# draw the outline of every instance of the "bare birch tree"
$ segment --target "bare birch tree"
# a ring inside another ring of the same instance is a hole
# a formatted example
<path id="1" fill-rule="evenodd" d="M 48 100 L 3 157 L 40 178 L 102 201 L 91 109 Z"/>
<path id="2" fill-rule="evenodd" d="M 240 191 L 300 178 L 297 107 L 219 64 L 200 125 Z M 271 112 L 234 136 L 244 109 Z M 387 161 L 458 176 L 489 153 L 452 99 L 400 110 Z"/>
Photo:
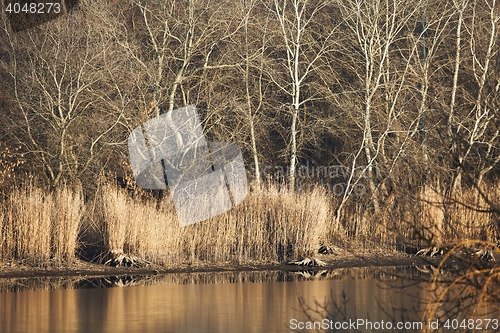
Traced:
<path id="1" fill-rule="evenodd" d="M 351 114 L 351 119 L 361 132 L 357 136 L 359 145 L 351 160 L 351 171 L 347 187 L 337 213 L 338 220 L 342 206 L 352 193 L 356 184 L 366 177 L 375 211 L 379 209 L 379 197 L 378 190 L 393 171 L 399 159 L 404 155 L 418 126 L 418 116 L 405 106 L 405 100 L 414 98 L 414 88 L 408 78 L 409 74 L 418 58 L 418 45 L 414 42 L 409 42 L 409 28 L 414 22 L 418 13 L 419 3 L 410 5 L 402 1 L 354 1 L 337 3 L 344 19 L 343 23 L 348 33 L 340 46 L 345 56 L 341 63 L 356 77 L 356 83 L 348 83 L 352 90 L 344 90 L 341 94 L 330 91 L 333 99 L 351 109 L 346 112 Z M 364 164 L 361 171 L 356 177 L 354 172 L 360 164 L 359 157 L 364 156 Z M 391 143 L 388 136 L 396 138 Z"/>
<path id="2" fill-rule="evenodd" d="M 284 107 L 291 113 L 291 122 L 289 130 L 289 185 L 292 189 L 295 185 L 296 164 L 299 152 L 298 135 L 300 131 L 300 113 L 305 103 L 317 97 L 312 94 L 304 96 L 303 90 L 307 87 L 310 77 L 316 69 L 320 59 L 328 54 L 332 45 L 330 39 L 335 30 L 332 26 L 323 31 L 315 25 L 315 20 L 320 11 L 324 10 L 329 3 L 325 1 L 315 2 L 304 0 L 274 0 L 272 9 L 277 20 L 279 35 L 284 49 L 285 59 L 279 60 L 279 65 L 284 71 L 285 78 L 281 79 L 274 73 L 269 73 L 272 79 L 282 92 L 289 96 L 290 102 Z"/>
<path id="3" fill-rule="evenodd" d="M 478 168 L 477 181 L 479 185 L 484 177 L 500 160 L 496 146 L 500 135 L 498 110 L 491 106 L 487 101 L 498 97 L 497 87 L 498 71 L 492 68 L 494 59 L 499 56 L 498 40 L 500 36 L 500 11 L 497 0 L 484 0 L 482 1 L 474 1 L 471 5 L 471 21 L 470 26 L 465 26 L 469 36 L 468 41 L 471 59 L 469 67 L 472 71 L 472 76 L 476 86 L 470 102 L 471 109 L 466 111 L 471 119 L 456 119 L 452 122 L 457 125 L 457 134 L 464 133 L 465 146 L 461 151 L 457 151 L 459 165 L 463 165 L 471 155 L 484 155 L 479 161 L 472 161 Z M 487 80 L 491 80 L 495 88 L 491 91 L 486 91 Z M 461 172 L 459 172 L 454 183 L 454 187 L 460 187 Z M 459 33 L 457 27 L 457 57 L 459 48 Z M 467 3 L 461 4 L 460 8 L 465 7 Z M 456 88 L 451 92 L 456 94 Z M 456 87 L 454 75 L 454 88 Z M 463 18 L 459 16 L 459 21 Z"/>

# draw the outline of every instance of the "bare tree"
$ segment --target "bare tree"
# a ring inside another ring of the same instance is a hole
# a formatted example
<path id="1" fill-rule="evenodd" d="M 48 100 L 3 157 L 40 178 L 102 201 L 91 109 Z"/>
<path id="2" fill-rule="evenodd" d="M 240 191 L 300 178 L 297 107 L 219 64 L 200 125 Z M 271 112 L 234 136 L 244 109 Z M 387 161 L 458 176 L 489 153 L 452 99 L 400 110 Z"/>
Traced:
<path id="1" fill-rule="evenodd" d="M 12 35 L 5 24 L 4 31 L 9 37 L 9 57 L 2 61 L 2 65 L 8 74 L 12 84 L 16 109 L 10 113 L 10 133 L 26 153 L 31 167 L 41 166 L 43 176 L 51 186 L 56 186 L 63 180 L 78 182 L 107 147 L 104 142 L 107 135 L 116 127 L 123 115 L 123 105 L 107 103 L 105 83 L 106 70 L 113 70 L 114 62 L 109 54 L 111 41 L 99 32 L 99 28 L 92 24 L 85 16 L 82 10 L 48 23 L 39 28 Z"/>
<path id="2" fill-rule="evenodd" d="M 458 163 L 462 166 L 471 155 L 482 154 L 483 158 L 473 161 L 478 170 L 478 186 L 483 178 L 500 160 L 496 146 L 500 133 L 498 128 L 499 122 L 499 112 L 487 102 L 495 98 L 495 89 L 499 89 L 495 83 L 499 78 L 493 67 L 493 61 L 499 54 L 497 42 L 500 35 L 500 30 L 498 26 L 500 22 L 500 11 L 496 0 L 485 0 L 483 1 L 474 1 L 471 5 L 471 26 L 465 25 L 469 38 L 470 62 L 466 63 L 468 68 L 464 70 L 470 70 L 476 85 L 475 91 L 471 92 L 470 110 L 466 110 L 470 118 L 458 119 L 450 112 L 450 122 L 456 126 L 457 135 L 465 141 L 463 149 L 454 149 L 458 156 Z M 457 48 L 456 71 L 459 71 L 459 57 L 460 41 L 459 30 L 457 27 Z M 454 188 L 460 187 L 461 174 L 460 169 L 454 182 Z M 495 87 L 492 91 L 487 91 L 486 86 L 489 79 Z M 455 74 L 452 94 L 452 103 L 456 92 Z M 461 11 L 469 3 L 457 4 Z M 459 24 L 462 19 L 463 13 L 459 18 Z"/>
<path id="3" fill-rule="evenodd" d="M 337 4 L 342 16 L 342 26 L 344 33 L 336 43 L 338 50 L 338 64 L 330 64 L 321 77 L 325 82 L 327 99 L 336 105 L 348 117 L 342 126 L 356 128 L 350 130 L 351 135 L 350 142 L 351 153 L 345 160 L 349 165 L 349 177 L 336 216 L 338 226 L 343 206 L 352 195 L 358 186 L 366 181 L 375 211 L 379 211 L 380 196 L 387 193 L 386 181 L 393 177 L 401 160 L 409 157 L 414 137 L 418 131 L 419 119 L 422 113 L 408 107 L 418 96 L 415 91 L 415 84 L 410 76 L 419 60 L 419 43 L 412 35 L 412 27 L 419 18 L 420 3 L 410 5 L 402 1 L 344 1 Z M 328 86 L 327 81 L 336 82 Z"/>
<path id="4" fill-rule="evenodd" d="M 263 105 L 263 55 L 265 47 L 264 46 L 266 37 L 264 33 L 262 40 L 262 45 L 260 48 L 260 64 L 259 68 L 257 105 L 254 108 L 251 91 L 252 89 L 250 79 L 252 63 L 252 57 L 250 49 L 249 30 L 249 20 L 257 1 L 243 1 L 245 6 L 244 29 L 244 68 L 242 69 L 245 83 L 245 96 L 248 115 L 248 121 L 250 129 L 250 141 L 254 164 L 254 168 L 255 172 L 254 176 L 257 186 L 259 186 L 261 182 L 261 176 L 259 160 L 259 153 L 257 147 L 257 138 L 255 126 L 255 115 L 260 112 Z"/>
<path id="5" fill-rule="evenodd" d="M 304 97 L 303 91 L 307 86 L 311 75 L 316 71 L 319 60 L 330 52 L 332 44 L 330 40 L 335 30 L 332 26 L 325 29 L 319 29 L 315 20 L 319 13 L 327 7 L 328 1 L 313 2 L 300 0 L 274 0 L 272 10 L 277 20 L 277 28 L 279 32 L 279 37 L 284 49 L 285 59 L 278 59 L 278 65 L 285 72 L 281 76 L 281 72 L 269 74 L 273 81 L 282 92 L 289 96 L 291 102 L 284 107 L 291 112 L 291 122 L 289 130 L 289 186 L 293 188 L 295 184 L 296 165 L 299 152 L 298 136 L 300 131 L 299 115 L 305 104 L 317 97 L 313 94 Z"/>
<path id="6" fill-rule="evenodd" d="M 241 22 L 224 16 L 227 3 L 220 3 L 191 0 L 187 2 L 181 1 L 155 1 L 149 2 L 137 0 L 130 3 L 132 7 L 139 11 L 140 19 L 136 19 L 132 29 L 126 22 L 125 17 L 121 17 L 121 24 L 107 26 L 127 55 L 137 64 L 136 73 L 141 105 L 137 105 L 139 109 L 147 110 L 152 100 L 158 105 L 153 109 L 156 115 L 173 110 L 176 104 L 187 104 L 191 103 L 186 92 L 190 86 L 197 85 L 193 80 L 199 78 L 205 70 L 218 68 L 233 67 L 238 64 L 212 63 L 213 54 L 217 52 L 218 47 L 225 42 L 241 28 Z M 179 99 L 179 89 L 183 97 Z"/>

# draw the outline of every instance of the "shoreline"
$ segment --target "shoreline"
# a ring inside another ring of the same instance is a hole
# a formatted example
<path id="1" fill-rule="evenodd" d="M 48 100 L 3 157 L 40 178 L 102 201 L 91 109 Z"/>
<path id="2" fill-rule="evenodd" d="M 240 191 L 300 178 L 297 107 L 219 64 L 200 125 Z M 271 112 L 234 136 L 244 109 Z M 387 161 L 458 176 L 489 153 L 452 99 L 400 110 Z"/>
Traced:
<path id="1" fill-rule="evenodd" d="M 368 254 L 352 255 L 346 258 L 335 255 L 319 255 L 315 257 L 325 262 L 327 266 L 301 266 L 284 263 L 278 264 L 224 264 L 220 265 L 205 263 L 194 265 L 180 265 L 173 267 L 168 267 L 157 265 L 150 265 L 143 267 L 115 267 L 78 260 L 71 264 L 64 267 L 36 267 L 24 265 L 11 265 L 0 262 L 0 280 L 16 278 L 30 278 L 63 277 L 71 278 L 78 277 L 130 276 L 135 275 L 155 275 L 197 273 L 239 272 L 252 271 L 285 271 L 289 272 L 302 271 L 332 270 L 342 268 L 376 267 L 393 266 L 414 266 L 434 264 L 439 262 L 441 258 L 431 258 L 401 253 L 381 255 L 366 253 Z"/>

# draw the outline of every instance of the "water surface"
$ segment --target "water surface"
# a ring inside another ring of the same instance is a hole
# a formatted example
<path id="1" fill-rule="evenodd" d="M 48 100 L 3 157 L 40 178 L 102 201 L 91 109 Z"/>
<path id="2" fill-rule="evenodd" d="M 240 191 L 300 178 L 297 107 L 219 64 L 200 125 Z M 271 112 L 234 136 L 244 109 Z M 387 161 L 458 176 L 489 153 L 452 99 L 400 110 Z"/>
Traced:
<path id="1" fill-rule="evenodd" d="M 316 322 L 328 316 L 323 310 L 318 313 L 304 311 L 307 306 L 314 307 L 316 302 L 322 305 L 334 299 L 335 303 L 327 307 L 331 319 L 342 321 L 364 319 L 373 322 L 407 320 L 420 320 L 424 306 L 420 304 L 428 290 L 425 283 L 416 283 L 412 280 L 418 273 L 408 268 L 387 268 L 383 269 L 346 269 L 329 272 L 305 272 L 300 274 L 289 272 L 215 273 L 182 274 L 134 279 L 111 278 L 76 281 L 72 284 L 63 284 L 65 289 L 52 290 L 54 283 L 45 284 L 38 279 L 37 289 L 44 288 L 49 290 L 30 290 L 28 279 L 24 281 L 25 291 L 10 292 L 6 286 L 0 294 L 0 331 L 13 333 L 22 332 L 154 332 L 289 332 L 308 321 L 306 313 L 313 314 Z M 390 330 L 369 330 L 362 327 L 361 332 L 381 332 Z M 395 278 L 394 274 L 407 276 Z M 122 286 L 106 288 L 102 286 Z"/>

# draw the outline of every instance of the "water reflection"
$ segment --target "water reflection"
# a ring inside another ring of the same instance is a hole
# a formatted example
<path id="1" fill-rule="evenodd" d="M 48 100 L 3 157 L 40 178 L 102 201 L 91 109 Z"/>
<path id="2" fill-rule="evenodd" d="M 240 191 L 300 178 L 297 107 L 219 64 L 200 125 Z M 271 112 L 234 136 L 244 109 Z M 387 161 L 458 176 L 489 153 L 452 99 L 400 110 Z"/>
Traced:
<path id="1" fill-rule="evenodd" d="M 407 320 L 418 320 L 424 308 L 416 301 L 425 299 L 427 284 L 412 279 L 420 273 L 411 267 L 401 268 L 369 268 L 326 271 L 316 270 L 297 272 L 269 271 L 261 272 L 232 272 L 177 274 L 142 277 L 112 277 L 67 281 L 63 283 L 62 279 L 40 280 L 30 286 L 27 280 L 4 281 L 0 295 L 0 332 L 224 332 L 290 332 L 291 319 L 303 322 L 308 320 L 304 305 L 324 304 L 332 314 L 335 308 L 329 301 L 334 300 L 340 305 L 345 294 L 344 314 L 346 319 L 390 320 L 392 315 L 401 317 L 403 308 Z M 16 290 L 27 290 L 22 292 L 9 291 L 17 283 Z M 32 290 L 37 286 L 43 290 Z M 115 288 L 102 288 L 115 285 Z"/>
<path id="2" fill-rule="evenodd" d="M 27 278 L 6 278 L 0 279 L 0 293 L 41 290 L 78 289 L 119 287 L 142 285 L 173 284 L 196 284 L 266 282 L 285 282 L 315 280 L 375 279 L 383 280 L 394 279 L 401 277 L 419 279 L 428 278 L 428 274 L 423 273 L 417 268 L 413 266 L 397 266 L 393 267 L 368 267 L 340 268 L 331 270 L 317 269 L 286 271 L 278 270 L 244 271 L 201 272 L 147 275 L 135 275 L 84 277 L 49 277 Z"/>

